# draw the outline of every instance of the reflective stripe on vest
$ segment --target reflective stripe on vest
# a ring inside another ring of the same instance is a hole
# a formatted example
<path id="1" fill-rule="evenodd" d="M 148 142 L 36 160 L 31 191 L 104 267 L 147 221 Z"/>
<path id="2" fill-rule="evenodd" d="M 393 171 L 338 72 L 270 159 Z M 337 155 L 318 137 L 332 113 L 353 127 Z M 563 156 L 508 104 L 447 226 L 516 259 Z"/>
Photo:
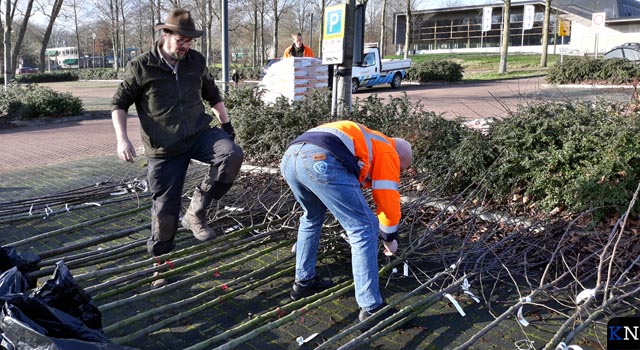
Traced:
<path id="1" fill-rule="evenodd" d="M 375 190 L 385 189 L 389 190 L 393 190 L 397 191 L 399 186 L 397 182 L 390 180 L 375 180 L 373 181 L 372 182 L 372 189 Z"/>
<path id="2" fill-rule="evenodd" d="M 354 141 L 344 132 L 337 128 L 320 126 L 315 128 L 310 129 L 309 131 L 320 132 L 327 132 L 339 138 L 341 141 L 349 150 L 355 157 L 356 155 Z M 372 140 L 383 142 L 387 144 L 391 144 L 386 139 L 379 135 L 367 132 L 361 124 L 356 123 L 358 126 L 364 138 L 367 149 L 369 169 L 371 168 L 372 160 L 373 156 L 372 145 Z M 368 180 L 370 180 L 370 175 L 369 170 L 361 184 L 362 186 Z M 360 167 L 362 168 L 363 164 L 359 162 Z M 397 190 L 397 183 L 394 188 Z"/>
<path id="3" fill-rule="evenodd" d="M 379 230 L 388 234 L 391 234 L 397 232 L 399 225 L 387 226 L 380 223 L 379 226 Z"/>

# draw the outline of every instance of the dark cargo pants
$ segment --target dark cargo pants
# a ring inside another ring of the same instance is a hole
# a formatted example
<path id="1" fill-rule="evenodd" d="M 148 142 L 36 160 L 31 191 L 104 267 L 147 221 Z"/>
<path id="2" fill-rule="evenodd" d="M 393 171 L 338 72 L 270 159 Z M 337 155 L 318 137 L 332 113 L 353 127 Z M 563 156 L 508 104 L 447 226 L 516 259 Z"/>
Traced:
<path id="1" fill-rule="evenodd" d="M 195 159 L 210 164 L 208 172 L 200 185 L 201 189 L 209 194 L 215 199 L 219 199 L 230 189 L 238 174 L 244 157 L 242 149 L 230 139 L 226 133 L 218 128 L 212 128 L 202 132 L 190 150 L 173 158 L 150 158 L 148 164 L 148 174 L 149 186 L 152 193 L 152 211 L 151 234 L 147 242 L 147 250 L 151 255 L 156 256 L 171 252 L 175 247 L 174 239 L 179 225 L 179 216 L 181 208 L 181 200 L 186 173 L 191 159 Z"/>

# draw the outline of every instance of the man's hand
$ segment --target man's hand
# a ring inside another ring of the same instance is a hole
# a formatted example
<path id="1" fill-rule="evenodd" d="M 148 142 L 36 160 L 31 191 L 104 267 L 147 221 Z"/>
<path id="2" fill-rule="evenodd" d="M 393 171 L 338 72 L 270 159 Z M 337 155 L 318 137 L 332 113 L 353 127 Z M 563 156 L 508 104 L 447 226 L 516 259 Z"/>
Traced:
<path id="1" fill-rule="evenodd" d="M 229 122 L 221 124 L 221 126 L 222 130 L 226 132 L 228 134 L 232 141 L 235 141 L 235 132 L 233 127 L 230 121 Z"/>
<path id="2" fill-rule="evenodd" d="M 386 256 L 390 256 L 395 255 L 396 251 L 397 251 L 398 245 L 397 240 L 390 241 L 392 242 L 383 241 L 384 248 L 385 246 L 384 253 Z"/>
<path id="3" fill-rule="evenodd" d="M 124 160 L 122 161 L 132 162 L 133 164 L 133 157 L 137 157 L 135 149 L 132 144 L 128 139 L 125 140 L 118 140 L 117 145 L 117 152 L 119 159 Z"/>

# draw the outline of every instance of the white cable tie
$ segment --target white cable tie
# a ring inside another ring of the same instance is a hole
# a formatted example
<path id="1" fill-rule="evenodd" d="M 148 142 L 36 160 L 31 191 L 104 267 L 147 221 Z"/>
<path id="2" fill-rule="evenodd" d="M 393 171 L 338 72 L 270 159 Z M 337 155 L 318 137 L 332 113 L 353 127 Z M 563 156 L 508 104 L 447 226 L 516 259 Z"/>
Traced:
<path id="1" fill-rule="evenodd" d="M 68 213 L 70 210 L 70 209 L 67 202 L 66 204 L 65 202 L 65 209 Z"/>
<path id="2" fill-rule="evenodd" d="M 241 212 L 245 210 L 244 208 L 235 207 L 225 206 L 224 209 L 225 210 L 232 212 Z"/>
<path id="3" fill-rule="evenodd" d="M 523 339 L 515 342 L 514 345 L 516 346 L 516 350 L 535 350 L 534 341 L 532 341 L 527 339 Z"/>
<path id="4" fill-rule="evenodd" d="M 466 277 L 463 281 L 463 282 L 461 286 L 462 290 L 465 291 L 469 290 L 470 286 L 470 283 L 469 283 L 467 278 Z"/>
<path id="5" fill-rule="evenodd" d="M 582 291 L 576 296 L 576 300 L 575 303 L 578 304 L 579 304 L 588 299 L 592 297 L 595 297 L 595 289 L 586 289 Z"/>
<path id="6" fill-rule="evenodd" d="M 300 346 L 310 341 L 316 337 L 320 333 L 315 333 L 306 338 L 304 338 L 301 336 L 297 337 L 296 340 L 299 346 Z"/>
<path id="7" fill-rule="evenodd" d="M 296 244 L 295 242 L 292 246 L 291 251 L 291 253 L 296 253 Z"/>
<path id="8" fill-rule="evenodd" d="M 556 346 L 555 350 L 583 350 L 583 348 L 577 345 L 571 345 L 567 346 L 566 343 L 562 342 L 561 342 Z"/>
<path id="9" fill-rule="evenodd" d="M 523 314 L 523 305 L 521 305 L 518 310 L 517 313 L 517 319 L 519 323 L 526 327 L 530 324 L 524 317 Z M 526 303 L 530 303 L 531 302 L 531 298 L 527 296 L 521 300 Z"/>
<path id="10" fill-rule="evenodd" d="M 447 293 L 445 293 L 444 296 L 445 297 L 452 303 L 461 316 L 466 316 L 465 312 L 463 310 L 460 306 L 459 304 L 451 294 Z"/>
<path id="11" fill-rule="evenodd" d="M 470 284 L 468 281 L 469 280 L 465 278 L 461 286 L 462 289 L 464 294 L 467 295 L 473 299 L 476 303 L 480 303 L 481 302 L 479 298 L 475 296 L 475 294 L 469 290 L 471 285 Z"/>
<path id="12" fill-rule="evenodd" d="M 83 204 L 86 205 L 91 205 L 99 207 L 101 206 L 101 204 L 97 202 L 87 202 Z"/>
<path id="13" fill-rule="evenodd" d="M 347 234 L 343 232 L 340 235 L 340 237 L 344 239 L 346 242 L 350 244 L 350 240 Z"/>
<path id="14" fill-rule="evenodd" d="M 32 213 L 33 208 L 33 204 L 30 206 L 29 213 L 28 212 L 29 216 L 30 216 L 34 215 Z"/>
<path id="15" fill-rule="evenodd" d="M 410 276 L 409 275 L 409 266 L 407 262 L 405 260 L 403 267 L 403 275 L 406 277 Z"/>
<path id="16" fill-rule="evenodd" d="M 228 228 L 223 231 L 225 234 L 241 229 L 242 227 L 243 226 L 237 224 Z"/>

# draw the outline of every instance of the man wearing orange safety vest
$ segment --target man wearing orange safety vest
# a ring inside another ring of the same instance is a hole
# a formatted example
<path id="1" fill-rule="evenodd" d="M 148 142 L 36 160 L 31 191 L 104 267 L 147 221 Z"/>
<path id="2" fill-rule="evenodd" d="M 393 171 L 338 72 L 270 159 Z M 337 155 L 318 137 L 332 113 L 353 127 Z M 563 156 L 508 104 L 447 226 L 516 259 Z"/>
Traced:
<path id="1" fill-rule="evenodd" d="M 314 57 L 314 51 L 309 47 L 304 45 L 302 39 L 302 34 L 298 32 L 291 35 L 293 43 L 292 45 L 286 48 L 283 54 L 283 58 L 294 57 Z"/>
<path id="2" fill-rule="evenodd" d="M 289 296 L 295 301 L 334 286 L 332 281 L 322 279 L 316 275 L 316 262 L 321 230 L 328 209 L 346 231 L 351 250 L 356 301 L 360 307 L 359 321 L 363 321 L 385 305 L 379 290 L 377 257 L 379 232 L 387 255 L 395 254 L 397 247 L 396 235 L 401 217 L 399 188 L 400 171 L 409 168 L 413 159 L 411 145 L 404 139 L 390 137 L 353 121 L 338 121 L 321 125 L 304 133 L 294 140 L 284 154 L 281 164 L 281 171 L 294 196 L 304 210 L 300 220 L 296 245 L 296 278 Z M 370 187 L 376 207 L 376 216 L 369 207 L 361 189 Z"/>

